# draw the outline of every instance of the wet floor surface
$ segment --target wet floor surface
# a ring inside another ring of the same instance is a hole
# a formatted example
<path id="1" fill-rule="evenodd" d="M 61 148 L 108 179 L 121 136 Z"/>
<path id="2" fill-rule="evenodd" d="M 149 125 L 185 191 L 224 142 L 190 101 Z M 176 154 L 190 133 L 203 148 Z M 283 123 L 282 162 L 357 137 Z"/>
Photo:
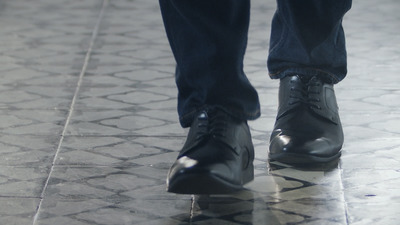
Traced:
<path id="1" fill-rule="evenodd" d="M 250 124 L 256 149 L 255 180 L 246 186 L 246 190 L 233 195 L 217 196 L 176 195 L 165 192 L 165 176 L 184 141 L 186 132 L 179 126 L 176 113 L 176 88 L 174 82 L 174 63 L 164 31 L 157 1 L 137 0 L 33 0 L 0 1 L 0 224 L 69 225 L 97 225 L 138 224 L 145 225 L 208 224 L 225 225 L 248 224 L 321 224 L 328 225 L 355 224 L 398 224 L 400 219 L 400 76 L 400 2 L 393 0 L 374 1 L 370 0 L 356 1 L 343 21 L 347 37 L 349 69 L 348 78 L 335 86 L 345 135 L 345 144 L 340 162 L 323 168 L 297 168 L 267 160 L 268 140 L 276 115 L 278 82 L 269 79 L 265 68 L 268 46 L 270 23 L 275 7 L 274 0 L 252 0 L 252 16 L 245 65 L 247 75 L 260 94 L 263 116 Z"/>

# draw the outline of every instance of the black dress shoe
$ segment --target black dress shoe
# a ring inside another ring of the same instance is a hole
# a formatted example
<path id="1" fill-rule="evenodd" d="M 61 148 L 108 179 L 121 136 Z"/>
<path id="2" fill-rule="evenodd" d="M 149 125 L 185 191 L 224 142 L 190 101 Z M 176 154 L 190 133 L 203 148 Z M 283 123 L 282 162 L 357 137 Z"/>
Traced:
<path id="1" fill-rule="evenodd" d="M 176 161 L 170 169 L 167 179 L 167 191 L 176 193 L 187 194 L 225 194 L 240 190 L 242 189 L 244 184 L 254 179 L 254 170 L 253 166 L 254 154 L 254 150 L 248 125 L 246 121 L 238 121 L 222 111 L 217 109 L 201 111 L 191 125 L 187 139 Z"/>
<path id="2" fill-rule="evenodd" d="M 281 79 L 279 91 L 279 105 L 277 119 L 270 140 L 269 159 L 286 163 L 293 164 L 326 163 L 338 159 L 341 154 L 341 150 L 343 142 L 343 132 L 339 116 L 333 85 L 325 82 L 317 77 L 313 77 L 310 79 L 296 75 Z"/>

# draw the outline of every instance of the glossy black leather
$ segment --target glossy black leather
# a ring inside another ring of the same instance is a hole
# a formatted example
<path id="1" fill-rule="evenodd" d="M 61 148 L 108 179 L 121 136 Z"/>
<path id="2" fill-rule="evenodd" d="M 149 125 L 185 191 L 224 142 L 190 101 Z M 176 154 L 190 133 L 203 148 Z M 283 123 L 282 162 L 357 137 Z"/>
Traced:
<path id="1" fill-rule="evenodd" d="M 176 161 L 170 169 L 167 179 L 167 190 L 170 192 L 186 194 L 223 194 L 228 193 L 242 189 L 243 185 L 254 179 L 253 170 L 254 150 L 249 129 L 246 121 L 238 121 L 222 111 L 217 109 L 211 110 L 204 110 L 200 112 L 193 122 L 189 131 L 187 139 Z"/>
<path id="2" fill-rule="evenodd" d="M 287 163 L 320 163 L 329 162 L 340 157 L 342 145 L 344 140 L 342 128 L 338 112 L 338 108 L 333 85 L 325 82 L 317 77 L 313 77 L 309 80 L 297 75 L 283 78 L 280 82 L 279 93 L 279 105 L 276 122 L 270 139 L 269 158 L 275 160 Z"/>

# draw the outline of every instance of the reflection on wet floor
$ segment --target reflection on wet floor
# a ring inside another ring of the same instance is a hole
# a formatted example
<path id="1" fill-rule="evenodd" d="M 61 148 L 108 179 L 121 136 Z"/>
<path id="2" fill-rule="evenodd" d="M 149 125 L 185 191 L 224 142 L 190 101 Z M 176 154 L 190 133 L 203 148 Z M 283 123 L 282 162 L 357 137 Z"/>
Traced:
<path id="1" fill-rule="evenodd" d="M 343 194 L 340 189 L 340 184 L 329 183 L 331 182 L 340 181 L 340 175 L 338 167 L 338 161 L 330 167 L 322 166 L 324 167 L 291 168 L 286 165 L 276 163 L 270 163 L 268 176 L 263 175 L 257 176 L 254 182 L 250 184 L 246 190 L 230 195 L 210 195 L 192 196 L 192 205 L 189 218 L 186 218 L 185 222 L 198 223 L 207 221 L 211 224 L 260 224 L 267 222 L 270 224 L 306 224 L 310 223 L 321 224 L 329 224 L 334 223 L 341 224 L 345 224 L 346 219 L 345 214 L 345 202 L 343 198 Z"/>

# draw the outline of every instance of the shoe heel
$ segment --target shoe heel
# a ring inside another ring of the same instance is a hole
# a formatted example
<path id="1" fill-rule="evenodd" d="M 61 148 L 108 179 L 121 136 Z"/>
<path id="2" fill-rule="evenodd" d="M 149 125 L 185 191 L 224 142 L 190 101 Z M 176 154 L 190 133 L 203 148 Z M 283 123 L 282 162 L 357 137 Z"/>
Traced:
<path id="1" fill-rule="evenodd" d="M 250 139 L 250 143 L 248 143 L 246 147 L 243 147 L 247 150 L 245 151 L 243 151 L 242 159 L 248 159 L 246 163 L 242 165 L 244 169 L 242 172 L 242 180 L 241 178 L 242 185 L 243 185 L 250 182 L 250 181 L 254 180 L 254 164 L 253 164 L 255 156 L 253 144 Z"/>
<path id="2" fill-rule="evenodd" d="M 243 171 L 242 176 L 242 185 L 243 185 L 252 181 L 253 179 L 254 181 L 254 169 L 253 162 L 250 162 L 250 163 L 247 168 Z"/>

